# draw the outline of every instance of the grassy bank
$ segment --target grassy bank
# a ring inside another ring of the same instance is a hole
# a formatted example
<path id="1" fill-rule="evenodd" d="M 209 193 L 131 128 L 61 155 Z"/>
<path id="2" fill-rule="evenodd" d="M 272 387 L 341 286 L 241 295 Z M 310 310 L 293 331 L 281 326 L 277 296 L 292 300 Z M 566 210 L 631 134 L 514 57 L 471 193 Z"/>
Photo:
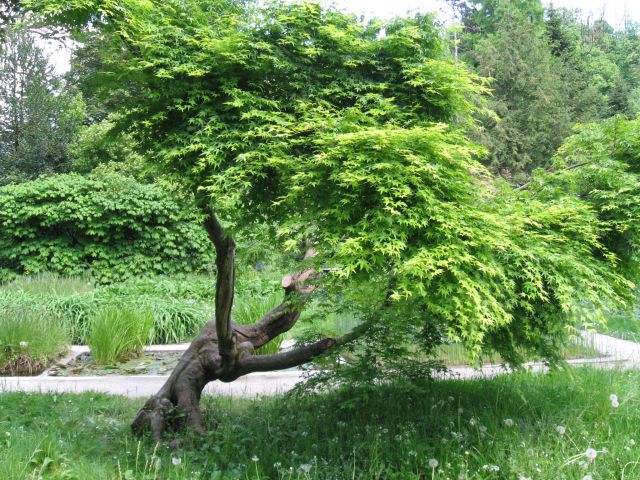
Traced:
<path id="1" fill-rule="evenodd" d="M 148 439 L 139 444 L 129 433 L 128 422 L 141 402 L 98 394 L 64 395 L 7 393 L 0 395 L 0 478 L 95 479 L 398 479 L 582 479 L 589 474 L 594 479 L 639 479 L 640 374 L 580 369 L 546 375 L 522 374 L 481 381 L 447 381 L 414 386 L 397 385 L 365 390 L 347 390 L 310 398 L 243 400 L 207 398 L 204 402 L 210 433 L 194 447 L 173 451 L 164 446 L 155 447 Z M 619 407 L 612 406 L 611 394 L 617 395 Z"/>

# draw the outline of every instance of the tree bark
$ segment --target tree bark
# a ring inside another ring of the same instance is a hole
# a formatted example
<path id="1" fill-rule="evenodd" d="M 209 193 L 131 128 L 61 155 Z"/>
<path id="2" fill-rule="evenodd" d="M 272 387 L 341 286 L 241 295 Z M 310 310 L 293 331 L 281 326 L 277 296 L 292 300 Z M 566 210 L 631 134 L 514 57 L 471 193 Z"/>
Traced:
<path id="1" fill-rule="evenodd" d="M 231 318 L 235 280 L 235 242 L 224 230 L 212 209 L 202 201 L 199 206 L 206 215 L 205 228 L 216 249 L 217 276 L 216 281 L 215 319 L 207 323 L 191 344 L 159 392 L 148 399 L 136 415 L 132 423 L 133 432 L 140 435 L 150 431 L 158 442 L 162 441 L 167 430 L 174 429 L 184 423 L 195 434 L 204 434 L 205 430 L 199 405 L 201 394 L 207 383 L 217 380 L 230 382 L 251 372 L 285 369 L 306 363 L 336 346 L 351 340 L 353 335 L 325 339 L 294 350 L 272 355 L 254 355 L 254 350 L 293 327 L 299 318 L 302 309 L 315 287 L 306 283 L 316 272 L 309 270 L 283 278 L 284 299 L 281 304 L 268 312 L 256 323 L 248 325 L 237 325 Z"/>

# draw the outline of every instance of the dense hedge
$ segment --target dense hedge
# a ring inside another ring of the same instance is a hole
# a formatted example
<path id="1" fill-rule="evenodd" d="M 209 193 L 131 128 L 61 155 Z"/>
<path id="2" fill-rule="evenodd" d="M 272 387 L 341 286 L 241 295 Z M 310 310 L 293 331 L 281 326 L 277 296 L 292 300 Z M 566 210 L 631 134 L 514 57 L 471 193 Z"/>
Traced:
<path id="1" fill-rule="evenodd" d="M 150 274 L 168 274 L 209 270 L 213 264 L 212 249 L 204 231 L 196 222 L 194 212 L 188 210 L 173 197 L 156 186 L 141 184 L 130 178 L 113 175 L 99 178 L 68 174 L 41 178 L 34 181 L 0 188 L 0 281 L 5 282 L 17 275 L 46 271 L 67 275 L 90 274 L 100 283 L 110 283 L 133 275 Z"/>

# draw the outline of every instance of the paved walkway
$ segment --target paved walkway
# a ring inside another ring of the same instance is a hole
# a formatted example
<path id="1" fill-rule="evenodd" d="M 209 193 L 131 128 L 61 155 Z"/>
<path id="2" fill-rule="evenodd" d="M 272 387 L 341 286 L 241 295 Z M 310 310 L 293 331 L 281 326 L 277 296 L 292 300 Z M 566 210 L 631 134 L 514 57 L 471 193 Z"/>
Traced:
<path id="1" fill-rule="evenodd" d="M 46 372 L 38 377 L 0 377 L 0 391 L 55 392 L 79 392 L 92 391 L 123 395 L 130 397 L 147 397 L 157 392 L 166 381 L 167 376 L 138 375 L 132 376 L 67 377 L 47 376 Z M 212 382 L 205 387 L 205 394 L 241 397 L 253 397 L 263 395 L 273 395 L 287 391 L 303 379 L 302 373 L 295 371 L 282 371 L 284 372 L 253 373 L 240 378 L 232 383 Z M 582 332 L 583 337 L 588 345 L 603 353 L 603 357 L 592 359 L 579 359 L 567 361 L 572 365 L 590 365 L 600 368 L 634 368 L 640 366 L 640 344 L 615 338 L 600 334 Z M 510 372 L 501 365 L 487 365 L 478 370 L 468 367 L 453 367 L 442 377 L 462 379 L 490 377 Z M 152 346 L 148 350 L 163 350 L 167 351 L 184 350 L 188 345 L 176 346 Z M 533 371 L 544 371 L 547 367 L 541 362 L 530 362 L 524 366 Z M 81 353 L 88 351 L 86 347 L 75 346 L 65 360 L 69 360 Z"/>

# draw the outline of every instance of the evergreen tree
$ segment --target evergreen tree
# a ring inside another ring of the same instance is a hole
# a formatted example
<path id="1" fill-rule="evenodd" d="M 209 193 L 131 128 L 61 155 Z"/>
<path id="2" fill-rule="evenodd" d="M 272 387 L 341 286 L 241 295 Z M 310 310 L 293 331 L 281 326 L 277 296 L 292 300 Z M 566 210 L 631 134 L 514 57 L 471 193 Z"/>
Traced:
<path id="1" fill-rule="evenodd" d="M 559 74 L 559 63 L 553 58 L 544 39 L 536 30 L 527 17 L 518 13 L 514 13 L 499 20 L 494 34 L 480 40 L 474 53 L 478 73 L 492 79 L 490 86 L 493 91 L 490 104 L 499 118 L 485 120 L 481 140 L 489 149 L 488 165 L 495 171 L 502 171 L 505 177 L 518 176 L 535 168 L 545 166 L 570 130 L 571 121 L 568 106 L 565 100 L 562 80 Z"/>
<path id="2" fill-rule="evenodd" d="M 13 29 L 7 32 L 3 46 L 3 54 L 0 60 L 0 102 L 2 106 L 0 113 L 0 183 L 17 182 L 32 179 L 43 173 L 54 173 L 68 170 L 70 164 L 67 148 L 83 118 L 83 107 L 81 99 L 71 97 L 62 91 L 63 85 L 53 73 L 42 52 L 27 31 Z"/>

